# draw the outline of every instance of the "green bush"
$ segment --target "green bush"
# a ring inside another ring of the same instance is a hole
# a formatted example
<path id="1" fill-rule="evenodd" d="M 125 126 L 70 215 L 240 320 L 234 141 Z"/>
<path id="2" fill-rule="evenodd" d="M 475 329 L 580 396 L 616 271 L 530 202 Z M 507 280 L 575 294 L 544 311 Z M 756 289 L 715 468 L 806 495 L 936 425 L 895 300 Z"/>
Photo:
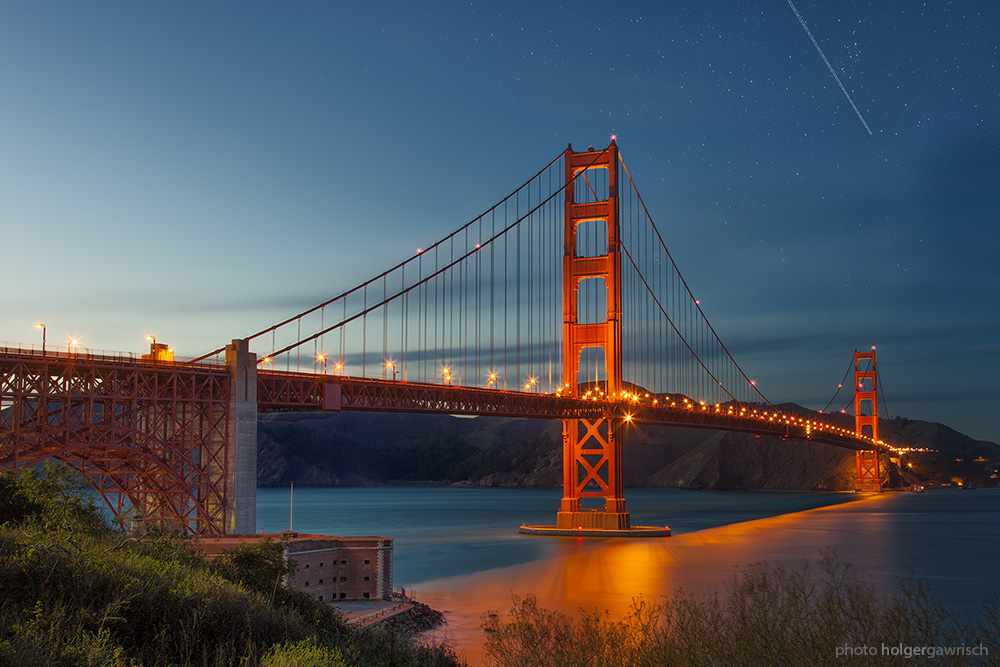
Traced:
<path id="1" fill-rule="evenodd" d="M 106 533 L 109 529 L 103 514 L 96 504 L 92 495 L 88 494 L 89 487 L 78 473 L 65 465 L 47 460 L 43 465 L 41 476 L 34 470 L 28 470 L 16 476 L 9 473 L 0 473 L 0 526 L 7 525 L 18 526 L 34 523 L 40 524 L 48 530 L 57 530 L 94 535 Z"/>
<path id="2" fill-rule="evenodd" d="M 294 564 L 284 563 L 282 543 L 265 543 L 238 549 L 211 565 L 201 558 L 181 536 L 152 531 L 140 539 L 112 531 L 71 478 L 50 475 L 0 473 L 0 515 L 6 518 L 0 529 L 0 667 L 28 665 L 146 667 L 174 665 L 337 665 L 458 665 L 447 649 L 418 647 L 398 633 L 357 631 L 346 626 L 335 610 L 303 593 L 274 585 Z M 368 662 L 366 656 L 380 656 Z"/>

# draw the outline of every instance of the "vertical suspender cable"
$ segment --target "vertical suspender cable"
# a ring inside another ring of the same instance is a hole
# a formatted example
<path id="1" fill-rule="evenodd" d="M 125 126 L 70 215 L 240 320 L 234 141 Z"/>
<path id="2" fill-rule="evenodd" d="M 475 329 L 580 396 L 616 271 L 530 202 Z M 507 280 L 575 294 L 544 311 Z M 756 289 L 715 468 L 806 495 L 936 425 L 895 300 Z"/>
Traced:
<path id="1" fill-rule="evenodd" d="M 516 381 L 519 387 L 522 379 L 520 366 L 521 360 L 521 346 L 520 342 L 521 326 L 521 296 L 520 285 L 521 257 L 522 253 L 521 242 L 521 227 L 519 224 L 516 229 L 516 245 L 515 268 L 516 289 L 515 290 L 515 320 L 516 360 Z M 520 219 L 520 191 L 517 192 L 516 199 L 516 218 Z"/>
<path id="2" fill-rule="evenodd" d="M 490 244 L 490 366 L 489 373 L 495 373 L 495 360 L 494 356 L 495 342 L 495 248 L 493 244 Z M 491 214 L 491 239 L 495 234 L 495 210 Z M 494 388 L 496 388 L 496 383 L 494 379 Z"/>
<path id="3" fill-rule="evenodd" d="M 382 353 L 383 358 L 382 362 L 383 378 L 386 374 L 388 355 L 388 321 L 389 303 L 387 300 L 387 277 L 383 275 L 383 301 L 385 304 L 382 309 L 383 317 L 383 322 Z"/>
<path id="4" fill-rule="evenodd" d="M 368 286 L 365 285 L 363 293 L 363 306 L 365 313 L 362 319 L 362 328 L 363 332 L 362 337 L 362 377 L 367 377 L 366 372 L 366 356 L 367 334 L 367 292 Z"/>
<path id="5" fill-rule="evenodd" d="M 503 280 L 504 308 L 504 339 L 503 343 L 504 357 L 504 390 L 508 389 L 507 388 L 508 335 L 508 311 L 509 279 L 508 275 L 509 269 L 509 260 L 508 255 L 509 235 L 504 233 L 504 259 L 502 276 Z M 508 221 L 507 202 L 505 199 L 504 206 L 504 227 L 506 228 Z"/>

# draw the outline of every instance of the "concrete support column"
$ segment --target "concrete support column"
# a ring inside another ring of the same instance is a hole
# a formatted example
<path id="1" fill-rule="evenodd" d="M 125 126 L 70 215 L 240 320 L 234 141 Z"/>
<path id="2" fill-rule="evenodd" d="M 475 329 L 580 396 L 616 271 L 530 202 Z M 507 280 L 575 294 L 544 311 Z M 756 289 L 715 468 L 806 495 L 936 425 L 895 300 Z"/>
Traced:
<path id="1" fill-rule="evenodd" d="M 230 534 L 254 534 L 256 530 L 257 419 L 257 392 L 256 355 L 249 351 L 249 342 L 245 340 L 234 340 L 226 347 L 225 360 L 230 372 L 230 388 L 228 400 L 228 420 L 227 475 L 225 533 Z"/>

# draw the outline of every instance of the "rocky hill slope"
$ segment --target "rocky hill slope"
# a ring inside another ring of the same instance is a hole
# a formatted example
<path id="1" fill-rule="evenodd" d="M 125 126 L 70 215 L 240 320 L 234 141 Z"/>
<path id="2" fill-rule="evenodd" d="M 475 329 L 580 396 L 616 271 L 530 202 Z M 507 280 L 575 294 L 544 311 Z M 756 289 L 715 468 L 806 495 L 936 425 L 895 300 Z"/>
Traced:
<path id="1" fill-rule="evenodd" d="M 486 417 L 464 418 L 450 416 L 347 412 L 335 414 L 282 414 L 261 416 L 258 422 L 258 486 L 342 486 L 430 483 L 557 488 L 562 484 L 561 423 L 554 421 Z M 630 429 L 625 442 L 623 476 L 626 487 L 658 486 L 697 489 L 853 489 L 855 452 L 810 441 L 784 440 L 750 434 L 641 426 Z M 969 478 L 981 485 L 997 483 L 990 475 L 1000 462 L 1000 445 L 974 440 L 940 424 L 902 419 L 881 422 L 879 429 L 901 447 L 922 448 L 937 451 L 911 454 L 896 465 L 883 457 L 891 485 L 904 486 L 920 481 L 946 482 Z M 816 414 L 793 404 L 777 407 L 800 414 Z M 827 418 L 851 426 L 852 417 L 838 415 Z"/>

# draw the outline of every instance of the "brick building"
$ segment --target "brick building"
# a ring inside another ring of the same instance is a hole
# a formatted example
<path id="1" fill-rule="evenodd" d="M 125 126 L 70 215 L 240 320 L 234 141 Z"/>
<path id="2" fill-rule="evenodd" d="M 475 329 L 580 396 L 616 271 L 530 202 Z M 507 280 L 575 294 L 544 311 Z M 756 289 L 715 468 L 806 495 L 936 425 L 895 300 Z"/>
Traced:
<path id="1" fill-rule="evenodd" d="M 393 586 L 392 573 L 393 539 L 385 537 L 344 537 L 298 533 L 291 530 L 275 535 L 256 534 L 198 538 L 197 547 L 207 558 L 214 558 L 243 544 L 251 544 L 264 539 L 278 540 L 288 538 L 285 554 L 286 559 L 292 558 L 297 563 L 297 572 L 286 585 L 306 592 L 324 602 L 334 602 L 338 600 L 391 599 Z"/>

